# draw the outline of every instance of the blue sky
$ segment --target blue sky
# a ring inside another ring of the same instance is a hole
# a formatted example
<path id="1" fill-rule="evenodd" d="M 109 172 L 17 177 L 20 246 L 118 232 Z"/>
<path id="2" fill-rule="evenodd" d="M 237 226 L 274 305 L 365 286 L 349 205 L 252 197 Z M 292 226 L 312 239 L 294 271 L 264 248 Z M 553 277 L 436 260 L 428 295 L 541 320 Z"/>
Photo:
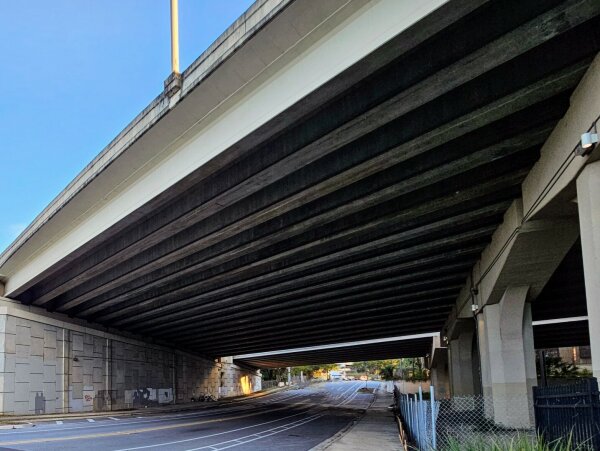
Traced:
<path id="1" fill-rule="evenodd" d="M 155 97 L 159 94 L 170 71 L 170 35 L 169 0 L 0 0 L 0 118 L 0 253 L 109 141 Z M 183 71 L 236 19 L 252 4 L 252 0 L 179 0 L 180 14 L 180 64 Z"/>

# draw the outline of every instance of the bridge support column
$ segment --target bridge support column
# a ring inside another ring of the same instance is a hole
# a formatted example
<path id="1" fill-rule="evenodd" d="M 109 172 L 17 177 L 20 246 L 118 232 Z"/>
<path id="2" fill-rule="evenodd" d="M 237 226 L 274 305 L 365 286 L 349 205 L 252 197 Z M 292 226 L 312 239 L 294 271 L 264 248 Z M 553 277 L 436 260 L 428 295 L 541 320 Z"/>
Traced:
<path id="1" fill-rule="evenodd" d="M 600 379 L 600 161 L 586 165 L 577 180 L 577 197 L 579 216 L 583 259 L 589 330 L 592 359 L 593 376 Z"/>
<path id="2" fill-rule="evenodd" d="M 457 326 L 457 330 L 454 337 L 452 337 L 448 346 L 448 354 L 450 382 L 450 388 L 453 396 L 464 396 L 473 395 L 478 393 L 478 385 L 477 381 L 478 373 L 478 365 L 476 348 L 474 348 L 474 334 L 475 332 L 474 321 L 470 320 L 459 320 L 460 324 Z"/>
<path id="3" fill-rule="evenodd" d="M 533 414 L 532 387 L 537 384 L 531 313 L 531 305 L 526 302 L 529 287 L 525 286 L 507 287 L 499 303 L 486 305 L 482 313 L 478 315 L 478 326 L 481 360 L 482 389 L 485 396 L 485 409 L 487 417 L 494 420 L 496 424 L 507 427 L 522 428 L 529 428 L 533 426 Z"/>
<path id="4" fill-rule="evenodd" d="M 450 383 L 448 359 L 448 349 L 444 347 L 434 347 L 433 352 L 430 370 L 431 385 L 435 386 L 436 394 L 436 398 L 443 399 L 450 395 Z"/>

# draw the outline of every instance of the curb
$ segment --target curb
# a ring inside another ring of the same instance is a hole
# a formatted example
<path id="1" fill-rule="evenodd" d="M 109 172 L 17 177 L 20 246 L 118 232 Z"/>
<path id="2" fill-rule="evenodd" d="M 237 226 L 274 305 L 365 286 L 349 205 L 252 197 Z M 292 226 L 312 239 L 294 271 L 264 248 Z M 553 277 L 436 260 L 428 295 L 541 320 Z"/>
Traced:
<path id="1" fill-rule="evenodd" d="M 366 413 L 366 409 L 353 420 L 343 428 L 335 434 L 317 445 L 308 451 L 320 451 L 325 450 L 339 440 L 349 432 L 355 425 L 359 423 L 362 418 Z"/>
<path id="2" fill-rule="evenodd" d="M 373 398 L 367 408 L 360 411 L 360 413 L 347 425 L 335 434 L 327 439 L 326 439 L 308 451 L 321 451 L 325 450 L 339 440 L 349 432 L 355 425 L 359 423 L 361 419 L 365 416 L 368 410 L 372 406 L 375 401 L 377 396 L 375 393 L 379 388 L 378 386 L 373 393 Z"/>

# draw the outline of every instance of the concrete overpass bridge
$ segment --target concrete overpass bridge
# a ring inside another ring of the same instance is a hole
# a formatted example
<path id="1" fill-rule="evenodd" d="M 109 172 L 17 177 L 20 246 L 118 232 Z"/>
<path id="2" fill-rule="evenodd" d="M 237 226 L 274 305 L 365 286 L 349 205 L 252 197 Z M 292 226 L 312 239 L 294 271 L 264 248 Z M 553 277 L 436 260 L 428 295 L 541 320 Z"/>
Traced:
<path id="1" fill-rule="evenodd" d="M 29 410 L 32 387 L 24 387 L 25 379 L 42 370 L 55 410 L 90 408 L 79 403 L 85 386 L 98 397 L 102 391 L 120 397 L 139 386 L 168 386 L 184 398 L 190 390 L 241 390 L 238 378 L 257 379 L 252 370 L 218 358 L 435 332 L 443 338 L 433 350 L 426 342 L 433 361 L 450 366 L 451 390 L 458 394 L 508 385 L 525 394 L 534 381 L 532 319 L 543 321 L 572 317 L 598 318 L 596 322 L 579 318 L 579 334 L 566 334 L 561 343 L 592 343 L 596 376 L 600 370 L 597 189 L 600 178 L 596 149 L 581 153 L 580 134 L 592 130 L 600 112 L 600 4 L 594 0 L 492 2 L 472 0 L 410 2 L 393 0 L 258 1 L 182 74 L 181 90 L 162 93 L 112 141 L 0 256 L 7 338 L 16 344 L 5 353 L 16 365 L 6 388 L 5 412 Z M 539 343 L 565 325 L 564 321 L 540 324 Z M 126 363 L 149 346 L 153 352 L 133 370 Z M 547 287 L 570 287 L 575 294 L 565 309 L 565 295 Z M 582 263 L 574 274 L 561 262 L 570 255 Z M 86 369 L 72 362 L 78 352 L 85 353 Z M 156 373 L 152 382 L 139 379 L 144 370 Z M 479 389 L 473 375 L 481 373 Z"/>

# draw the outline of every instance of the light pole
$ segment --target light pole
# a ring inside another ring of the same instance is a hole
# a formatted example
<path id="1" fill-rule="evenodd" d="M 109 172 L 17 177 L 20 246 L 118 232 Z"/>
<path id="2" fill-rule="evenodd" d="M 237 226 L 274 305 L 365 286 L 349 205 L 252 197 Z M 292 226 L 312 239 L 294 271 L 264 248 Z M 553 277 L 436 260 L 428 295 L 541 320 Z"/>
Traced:
<path id="1" fill-rule="evenodd" d="M 171 73 L 164 83 L 164 88 L 166 95 L 170 98 L 176 94 L 182 88 L 182 78 L 179 66 L 179 46 L 178 15 L 178 0 L 171 0 L 170 4 L 171 16 Z"/>

